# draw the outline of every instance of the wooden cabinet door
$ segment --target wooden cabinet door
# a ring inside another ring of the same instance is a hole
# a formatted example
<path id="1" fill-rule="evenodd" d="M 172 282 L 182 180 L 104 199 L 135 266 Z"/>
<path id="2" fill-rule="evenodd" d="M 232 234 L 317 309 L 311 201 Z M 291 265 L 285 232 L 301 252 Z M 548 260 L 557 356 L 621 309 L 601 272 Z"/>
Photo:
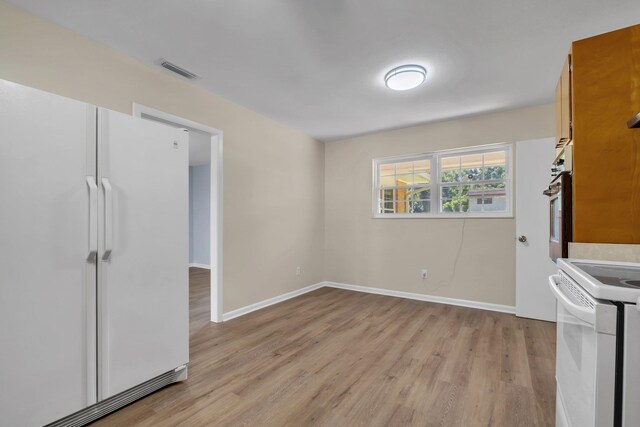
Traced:
<path id="1" fill-rule="evenodd" d="M 556 126 L 556 147 L 561 147 L 567 144 L 572 138 L 572 124 L 571 93 L 572 87 L 570 74 L 571 70 L 570 63 L 571 55 L 568 55 L 563 67 L 561 74 L 556 87 L 555 100 Z"/>
<path id="2" fill-rule="evenodd" d="M 557 83 L 555 94 L 555 106 L 556 136 L 555 140 L 557 149 L 563 146 L 562 137 L 562 89 L 562 78 L 560 78 Z"/>
<path id="3" fill-rule="evenodd" d="M 572 49 L 573 70 L 572 75 L 573 84 L 574 150 L 573 211 L 574 241 L 586 243 L 640 243 L 640 130 L 628 128 L 626 123 L 629 118 L 640 110 L 640 31 L 640 25 L 631 27 L 575 42 Z"/>
<path id="4" fill-rule="evenodd" d="M 571 55 L 568 55 L 563 67 L 560 80 L 561 84 L 561 100 L 560 98 L 561 106 L 561 141 L 565 143 L 572 140 L 572 119 L 571 96 L 572 85 L 571 82 Z"/>

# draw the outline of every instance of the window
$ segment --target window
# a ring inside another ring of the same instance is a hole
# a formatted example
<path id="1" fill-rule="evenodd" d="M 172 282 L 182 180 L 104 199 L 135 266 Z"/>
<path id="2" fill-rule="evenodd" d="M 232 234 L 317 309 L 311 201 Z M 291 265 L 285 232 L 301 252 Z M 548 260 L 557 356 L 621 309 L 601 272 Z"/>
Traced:
<path id="1" fill-rule="evenodd" d="M 431 212 L 431 156 L 417 156 L 409 160 L 405 161 L 392 160 L 388 161 L 380 161 L 377 166 L 379 185 L 377 191 L 378 195 L 377 209 L 378 213 L 389 214 L 414 214 Z"/>
<path id="2" fill-rule="evenodd" d="M 509 145 L 492 145 L 468 149 L 447 151 L 411 156 L 387 158 L 374 160 L 374 217 L 439 217 L 462 216 L 490 217 L 511 215 L 511 149 Z"/>

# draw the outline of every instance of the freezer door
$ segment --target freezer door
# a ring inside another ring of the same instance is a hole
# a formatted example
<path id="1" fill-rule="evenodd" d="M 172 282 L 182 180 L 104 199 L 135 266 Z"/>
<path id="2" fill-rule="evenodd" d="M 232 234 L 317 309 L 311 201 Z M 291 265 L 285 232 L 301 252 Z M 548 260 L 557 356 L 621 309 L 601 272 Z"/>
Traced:
<path id="1" fill-rule="evenodd" d="M 0 80 L 0 373 L 0 424 L 10 426 L 42 426 L 96 402 L 96 343 L 95 306 L 96 270 L 92 250 L 97 237 L 97 190 L 95 184 L 96 108 L 80 102 Z M 90 228 L 96 228 L 94 234 L 90 236 Z"/>
<path id="2" fill-rule="evenodd" d="M 163 125 L 99 108 L 98 123 L 99 216 L 98 335 L 99 399 L 105 399 L 188 362 L 188 132 Z"/>

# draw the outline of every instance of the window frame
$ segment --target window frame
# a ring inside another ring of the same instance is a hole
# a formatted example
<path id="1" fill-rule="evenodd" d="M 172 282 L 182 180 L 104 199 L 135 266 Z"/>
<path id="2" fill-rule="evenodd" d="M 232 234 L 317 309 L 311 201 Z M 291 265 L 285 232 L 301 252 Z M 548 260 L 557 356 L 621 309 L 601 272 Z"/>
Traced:
<path id="1" fill-rule="evenodd" d="M 453 149 L 416 154 L 376 158 L 372 160 L 373 183 L 372 190 L 372 208 L 373 218 L 480 218 L 513 218 L 513 206 L 514 202 L 513 191 L 513 143 L 500 143 Z M 505 212 L 495 212 L 491 211 L 485 212 L 452 212 L 448 213 L 440 212 L 441 194 L 441 187 L 446 184 L 441 183 L 440 158 L 447 157 L 489 153 L 496 151 L 505 151 L 505 165 L 506 179 L 504 179 L 507 200 Z M 383 164 L 425 160 L 430 160 L 430 182 L 428 186 L 430 190 L 430 199 L 431 213 L 383 213 L 379 212 L 381 204 L 380 192 L 382 189 L 380 185 L 379 166 Z"/>

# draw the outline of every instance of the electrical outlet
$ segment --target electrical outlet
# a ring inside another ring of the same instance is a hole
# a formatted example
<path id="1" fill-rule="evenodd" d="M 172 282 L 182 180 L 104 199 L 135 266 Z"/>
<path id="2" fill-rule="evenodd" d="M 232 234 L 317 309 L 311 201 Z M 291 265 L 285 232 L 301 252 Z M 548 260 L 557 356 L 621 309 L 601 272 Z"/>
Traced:
<path id="1" fill-rule="evenodd" d="M 421 272 L 421 278 L 423 279 L 427 279 L 428 275 L 428 273 L 427 269 L 422 269 Z"/>
<path id="2" fill-rule="evenodd" d="M 296 275 L 300 275 L 301 273 L 301 267 L 297 266 L 299 267 L 296 267 L 295 272 Z"/>

